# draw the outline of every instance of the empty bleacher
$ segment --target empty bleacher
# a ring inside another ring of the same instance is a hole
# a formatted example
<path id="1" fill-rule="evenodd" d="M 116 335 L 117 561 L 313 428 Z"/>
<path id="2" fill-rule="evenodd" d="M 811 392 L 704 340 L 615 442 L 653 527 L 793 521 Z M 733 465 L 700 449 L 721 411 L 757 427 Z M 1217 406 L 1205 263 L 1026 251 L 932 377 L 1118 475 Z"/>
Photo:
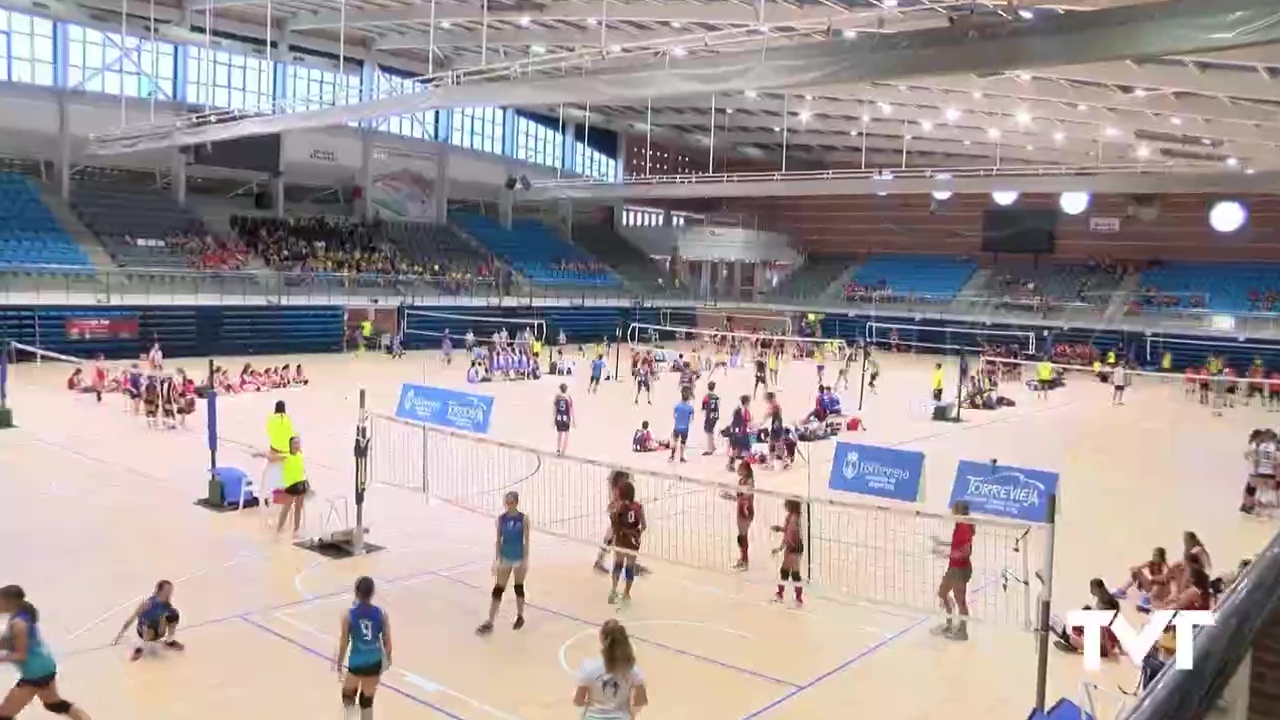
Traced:
<path id="1" fill-rule="evenodd" d="M 78 183 L 72 190 L 71 205 L 82 222 L 99 237 L 118 264 L 129 267 L 185 269 L 188 265 L 187 254 L 179 248 L 167 245 L 165 241 L 175 235 L 203 231 L 203 225 L 196 215 L 180 206 L 175 198 L 160 190 L 140 189 L 121 184 L 104 184 Z"/>
<path id="2" fill-rule="evenodd" d="M 554 230 L 537 221 L 518 219 L 513 221 L 510 230 L 503 228 L 498 222 L 483 215 L 459 212 L 449 215 L 452 221 L 495 254 L 505 259 L 515 270 L 534 283 L 554 285 L 604 287 L 621 285 L 619 279 L 611 271 L 561 267 L 562 263 L 588 265 L 597 261 L 580 248 L 560 238 Z"/>
<path id="3" fill-rule="evenodd" d="M 813 299 L 821 296 L 825 289 L 842 276 L 848 273 L 855 262 L 853 258 L 839 257 L 810 256 L 807 260 L 770 291 L 772 296 L 799 299 Z"/>
<path id="4" fill-rule="evenodd" d="M 923 255 L 872 255 L 851 275 L 851 283 L 867 291 L 873 291 L 886 300 L 910 300 L 924 302 L 949 302 L 958 294 L 977 269 L 976 263 L 971 260 L 949 256 Z"/>
<path id="5" fill-rule="evenodd" d="M 382 223 L 385 238 L 405 257 L 415 264 L 426 266 L 440 264 L 473 271 L 488 262 L 476 248 L 449 225 L 393 221 Z"/>
<path id="6" fill-rule="evenodd" d="M 1135 302 L 1144 308 L 1202 309 L 1223 312 L 1280 312 L 1280 304 L 1273 299 L 1280 291 L 1280 264 L 1256 263 L 1171 263 L 1143 272 L 1139 284 L 1141 289 Z"/>
<path id="7" fill-rule="evenodd" d="M 992 270 L 984 289 L 986 293 L 1015 300 L 1020 299 L 1042 298 L 1061 303 L 1079 303 L 1104 304 L 1110 300 L 1109 294 L 1117 289 L 1121 281 L 1120 277 L 1101 268 L 1078 264 L 1035 263 L 1031 261 L 1001 260 Z"/>
<path id="8" fill-rule="evenodd" d="M 94 271 L 85 252 L 60 225 L 42 201 L 40 192 L 26 176 L 0 172 L 0 270 L 60 274 L 92 274 Z"/>
<path id="9" fill-rule="evenodd" d="M 669 284 L 656 262 L 609 225 L 579 223 L 573 229 L 573 239 L 595 257 L 612 268 L 636 289 L 646 294 L 666 294 Z"/>

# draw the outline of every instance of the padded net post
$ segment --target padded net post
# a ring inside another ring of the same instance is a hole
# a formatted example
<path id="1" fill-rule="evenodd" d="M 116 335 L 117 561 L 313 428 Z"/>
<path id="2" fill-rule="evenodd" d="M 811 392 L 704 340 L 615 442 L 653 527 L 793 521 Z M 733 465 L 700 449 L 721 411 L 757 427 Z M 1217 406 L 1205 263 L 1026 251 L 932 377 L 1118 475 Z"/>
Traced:
<path id="1" fill-rule="evenodd" d="M 579 544 L 592 554 L 608 530 L 606 477 L 618 466 L 584 458 L 556 455 L 510 443 L 425 425 L 371 412 L 370 481 L 422 491 L 429 475 L 434 498 L 474 513 L 488 521 L 502 511 L 504 493 L 519 482 L 522 509 L 537 520 L 535 529 Z M 804 531 L 809 539 L 810 585 L 817 593 L 866 604 L 903 608 L 927 614 L 938 612 L 937 588 L 947 568 L 946 552 L 939 549 L 953 528 L 955 517 L 923 511 L 861 505 L 846 499 L 809 496 Z M 644 503 L 650 521 L 641 555 L 692 568 L 733 574 L 738 529 L 732 497 L 738 486 L 647 469 L 623 468 L 631 472 L 639 500 Z M 975 517 L 971 611 L 975 620 L 1024 630 L 1032 627 L 1029 605 L 1030 582 L 1011 582 L 1011 578 L 1026 579 L 1027 567 L 1043 565 L 1044 539 L 1040 526 Z M 758 488 L 755 492 L 756 515 L 748 540 L 762 557 L 777 540 L 768 528 L 783 521 L 788 495 Z M 747 579 L 768 584 L 776 578 L 769 563 L 762 561 Z"/>

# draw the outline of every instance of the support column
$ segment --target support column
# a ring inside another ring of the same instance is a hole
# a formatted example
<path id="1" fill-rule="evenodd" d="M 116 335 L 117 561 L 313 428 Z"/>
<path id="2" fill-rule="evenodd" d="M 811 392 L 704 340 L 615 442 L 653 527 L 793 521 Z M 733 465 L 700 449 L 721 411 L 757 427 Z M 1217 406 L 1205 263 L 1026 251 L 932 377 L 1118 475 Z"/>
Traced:
<path id="1" fill-rule="evenodd" d="M 616 174 L 615 181 L 620 183 L 625 181 L 627 174 L 626 168 L 628 153 L 626 136 L 619 132 L 617 138 L 616 169 Z"/>
<path id="2" fill-rule="evenodd" d="M 576 147 L 575 142 L 575 138 L 577 134 L 577 124 L 566 122 L 564 125 L 564 138 L 563 151 L 560 166 L 565 172 L 575 172 L 574 167 L 574 155 Z"/>
<path id="3" fill-rule="evenodd" d="M 292 90 L 288 70 L 290 53 L 291 31 L 286 25 L 281 28 L 278 36 L 275 41 L 277 46 L 273 56 L 274 63 L 272 67 L 275 80 L 274 96 L 277 101 L 292 97 Z"/>
<path id="4" fill-rule="evenodd" d="M 557 200 L 557 217 L 558 225 L 564 237 L 573 238 L 574 212 L 572 200 L 568 199 Z"/>
<path id="5" fill-rule="evenodd" d="M 356 183 L 361 189 L 361 199 L 356 210 L 358 217 L 366 221 L 371 221 L 374 215 L 373 206 L 370 200 L 373 178 L 373 150 L 374 144 L 372 131 L 366 128 L 361 130 L 361 162 Z"/>
<path id="6" fill-rule="evenodd" d="M 447 144 L 440 144 L 436 165 L 435 181 L 433 189 L 435 204 L 435 223 L 447 223 L 448 215 L 448 203 L 450 192 L 450 179 L 449 170 L 451 153 Z"/>
<path id="7" fill-rule="evenodd" d="M 510 230 L 512 225 L 514 202 L 514 190 L 508 190 L 505 186 L 500 190 L 499 207 L 499 224 L 505 229 Z"/>
<path id="8" fill-rule="evenodd" d="M 65 91 L 58 94 L 58 123 L 59 127 L 57 167 L 59 195 L 64 201 L 70 200 L 71 178 L 71 128 L 69 107 L 70 102 Z"/>
<path id="9" fill-rule="evenodd" d="M 273 204 L 274 216 L 279 219 L 283 219 L 285 215 L 285 179 L 283 173 L 276 173 L 271 180 L 271 192 L 273 200 Z"/>
<path id="10" fill-rule="evenodd" d="M 737 300 L 741 295 L 741 291 L 743 276 L 743 262 L 740 260 L 734 260 L 732 263 L 732 270 L 730 276 L 732 287 L 732 297 Z"/>
<path id="11" fill-rule="evenodd" d="M 187 158 L 185 152 L 180 148 L 176 148 L 171 151 L 171 194 L 181 207 L 186 207 L 187 176 Z"/>

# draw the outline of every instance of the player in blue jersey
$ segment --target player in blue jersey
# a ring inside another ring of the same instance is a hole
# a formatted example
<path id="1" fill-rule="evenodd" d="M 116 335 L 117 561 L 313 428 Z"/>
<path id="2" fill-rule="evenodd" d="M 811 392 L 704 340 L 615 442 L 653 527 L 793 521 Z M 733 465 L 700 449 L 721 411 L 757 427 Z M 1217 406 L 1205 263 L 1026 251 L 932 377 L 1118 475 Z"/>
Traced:
<path id="1" fill-rule="evenodd" d="M 38 610 L 27 600 L 24 590 L 15 584 L 0 588 L 0 613 L 9 615 L 0 638 L 0 662 L 15 664 L 19 672 L 19 679 L 0 704 L 0 720 L 11 720 L 29 705 L 37 697 L 49 712 L 70 717 L 74 720 L 89 720 L 88 713 L 61 697 L 56 686 L 57 667 L 40 631 Z"/>
<path id="2" fill-rule="evenodd" d="M 590 367 L 590 378 L 588 388 L 589 393 L 597 393 L 605 368 L 605 361 L 602 355 L 597 355 L 592 361 Z"/>
<path id="3" fill-rule="evenodd" d="M 355 583 L 355 603 L 342 615 L 338 650 L 335 656 L 335 665 L 342 682 L 341 696 L 345 720 L 355 720 L 358 714 L 359 720 L 371 720 L 375 694 L 382 673 L 392 664 L 392 644 L 389 617 L 382 609 L 372 603 L 375 587 L 373 579 L 363 575 Z M 344 674 L 344 657 L 346 662 L 346 670 Z"/>
<path id="4" fill-rule="evenodd" d="M 674 406 L 673 415 L 674 422 L 672 435 L 670 461 L 676 460 L 678 454 L 679 462 L 686 462 L 685 451 L 691 424 L 694 416 L 694 408 L 691 403 L 692 393 L 691 388 L 681 388 L 681 400 Z"/>
<path id="5" fill-rule="evenodd" d="M 156 643 L 162 641 L 165 647 L 174 650 L 181 650 L 185 647 L 175 638 L 180 618 L 179 613 L 172 603 L 173 583 L 163 579 L 156 584 L 152 595 L 137 607 L 125 621 L 112 644 L 119 643 L 130 626 L 136 622 L 136 630 L 138 638 L 130 659 L 136 661 L 142 658 L 144 654 L 155 647 Z"/>
<path id="6" fill-rule="evenodd" d="M 492 592 L 488 619 L 477 628 L 477 634 L 486 635 L 492 632 L 493 624 L 499 610 L 508 581 L 513 580 L 513 589 L 516 600 L 516 618 L 512 628 L 519 631 L 524 625 L 525 590 L 524 586 L 527 570 L 529 548 L 530 524 L 526 515 L 518 509 L 519 495 L 515 490 L 506 493 L 504 500 L 505 510 L 496 520 L 495 557 L 493 567 L 495 582 Z"/>

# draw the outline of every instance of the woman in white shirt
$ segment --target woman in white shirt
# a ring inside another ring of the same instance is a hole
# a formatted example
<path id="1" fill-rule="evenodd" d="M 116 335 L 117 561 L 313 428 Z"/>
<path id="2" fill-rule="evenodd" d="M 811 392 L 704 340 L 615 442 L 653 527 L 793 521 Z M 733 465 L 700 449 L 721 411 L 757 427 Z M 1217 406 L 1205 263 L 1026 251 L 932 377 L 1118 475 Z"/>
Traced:
<path id="1" fill-rule="evenodd" d="M 584 708 L 583 720 L 633 720 L 648 701 L 644 678 L 636 665 L 634 652 L 625 628 L 616 620 L 610 619 L 603 624 L 600 632 L 601 656 L 584 662 L 580 670 L 578 684 L 573 701 L 576 706 Z"/>

